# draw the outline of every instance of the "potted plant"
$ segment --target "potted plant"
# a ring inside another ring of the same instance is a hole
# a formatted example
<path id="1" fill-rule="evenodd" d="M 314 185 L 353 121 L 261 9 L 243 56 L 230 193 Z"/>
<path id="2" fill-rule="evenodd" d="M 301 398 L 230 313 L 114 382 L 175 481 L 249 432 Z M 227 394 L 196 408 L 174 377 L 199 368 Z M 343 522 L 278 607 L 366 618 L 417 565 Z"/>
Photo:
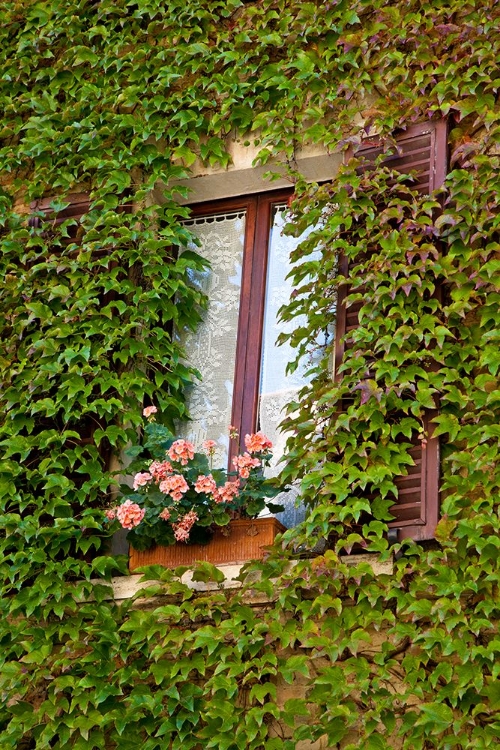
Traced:
<path id="1" fill-rule="evenodd" d="M 146 419 L 143 446 L 134 446 L 128 451 L 137 456 L 129 468 L 136 471 L 133 480 L 133 492 L 126 486 L 121 504 L 105 511 L 107 517 L 129 531 L 127 538 L 130 545 L 130 570 L 148 564 L 161 564 L 172 567 L 200 560 L 222 563 L 236 562 L 262 556 L 264 547 L 272 543 L 277 532 L 285 529 L 274 517 L 257 518 L 266 507 L 272 513 L 284 509 L 271 500 L 284 489 L 273 479 L 266 479 L 262 471 L 272 458 L 271 441 L 261 432 L 245 436 L 246 451 L 232 458 L 233 471 L 212 467 L 216 444 L 213 440 L 206 440 L 198 451 L 190 441 L 176 438 L 169 429 L 156 420 L 157 407 L 151 406 L 144 409 Z M 239 433 L 230 426 L 230 437 L 235 440 Z"/>

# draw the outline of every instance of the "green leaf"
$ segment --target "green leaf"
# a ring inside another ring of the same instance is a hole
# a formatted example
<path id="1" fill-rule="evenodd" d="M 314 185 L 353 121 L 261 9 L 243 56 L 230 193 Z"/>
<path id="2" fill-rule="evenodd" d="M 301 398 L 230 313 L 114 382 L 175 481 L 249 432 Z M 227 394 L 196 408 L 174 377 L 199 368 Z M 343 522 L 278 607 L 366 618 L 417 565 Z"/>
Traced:
<path id="1" fill-rule="evenodd" d="M 416 722 L 416 726 L 424 726 L 429 734 L 438 734 L 447 730 L 453 723 L 453 712 L 451 708 L 445 704 L 434 702 L 421 704 L 420 709 L 421 713 Z"/>
<path id="2" fill-rule="evenodd" d="M 155 681 L 157 685 L 161 685 L 167 678 L 170 679 L 172 672 L 172 664 L 170 661 L 162 660 L 151 666 L 151 673 L 153 674 Z M 176 688 L 174 697 L 178 699 L 179 694 Z"/>
<path id="3" fill-rule="evenodd" d="M 225 575 L 221 570 L 211 563 L 204 561 L 197 564 L 192 574 L 192 580 L 207 583 L 212 581 L 220 584 L 225 581 Z"/>
<path id="4" fill-rule="evenodd" d="M 290 684 L 294 681 L 296 672 L 309 678 L 309 669 L 307 656 L 302 655 L 290 656 L 286 661 L 285 664 L 281 665 L 280 670 L 281 675 L 286 682 Z"/>
<path id="5" fill-rule="evenodd" d="M 85 63 L 89 63 L 93 66 L 97 64 L 99 60 L 98 56 L 88 48 L 83 46 L 79 46 L 74 48 L 76 52 L 73 62 L 74 65 L 80 65 Z"/>
<path id="6" fill-rule="evenodd" d="M 266 697 L 270 696 L 272 700 L 276 701 L 277 698 L 276 693 L 276 686 L 272 683 L 265 683 L 263 684 L 257 684 L 253 685 L 250 691 L 250 699 L 255 698 L 259 703 L 264 704 L 266 701 Z"/>

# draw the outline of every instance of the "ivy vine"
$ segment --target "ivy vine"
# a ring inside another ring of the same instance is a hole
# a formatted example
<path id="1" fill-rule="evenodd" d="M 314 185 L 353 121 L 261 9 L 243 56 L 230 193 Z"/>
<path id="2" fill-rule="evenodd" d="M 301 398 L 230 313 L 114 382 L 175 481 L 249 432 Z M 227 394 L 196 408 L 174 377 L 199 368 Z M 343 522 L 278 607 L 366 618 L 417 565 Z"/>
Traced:
<path id="1" fill-rule="evenodd" d="M 1 332 L 0 517 L 0 744 L 5 750 L 118 748 L 251 750 L 427 748 L 493 748 L 500 739 L 499 539 L 500 255 L 498 197 L 500 146 L 498 3 L 493 0 L 393 0 L 255 0 L 4 0 L 0 14 L 0 146 Z M 283 315 L 305 314 L 307 322 L 292 335 L 300 355 L 335 318 L 335 291 L 342 281 L 336 262 L 340 252 L 364 258 L 351 281 L 367 285 L 372 303 L 358 334 L 364 352 L 371 353 L 369 386 L 357 388 L 367 370 L 367 354 L 351 354 L 344 361 L 342 381 L 333 383 L 328 352 L 288 420 L 293 430 L 285 476 L 300 481 L 311 512 L 302 526 L 289 532 L 266 561 L 248 566 L 252 575 L 241 590 L 222 590 L 220 571 L 203 564 L 194 575 L 215 585 L 215 590 L 196 594 L 173 571 L 149 570 L 158 583 L 140 594 L 142 603 L 112 601 L 109 578 L 127 573 L 126 558 L 111 555 L 101 509 L 115 488 L 116 477 L 102 468 L 136 434 L 144 401 L 154 397 L 171 422 L 186 416 L 183 389 L 194 378 L 172 333 L 174 324 L 196 326 L 205 300 L 189 283 L 188 270 L 204 262 L 195 252 L 174 258 L 170 247 L 188 245 L 186 190 L 178 185 L 197 160 L 218 170 L 229 165 L 228 140 L 236 135 L 259 147 L 256 165 L 281 166 L 295 187 L 293 232 L 316 225 L 296 254 L 296 295 Z M 419 429 L 423 411 L 439 401 L 435 433 L 441 436 L 442 507 L 435 543 L 388 545 L 388 495 L 408 453 L 398 434 Z M 388 138 L 415 123 L 447 116 L 449 123 L 449 173 L 440 193 L 423 197 L 385 168 L 359 174 L 356 149 L 370 128 Z M 305 183 L 295 162 L 300 146 L 313 143 L 328 151 L 352 149 L 338 175 L 326 184 Z M 351 563 L 344 553 L 358 544 L 387 562 L 396 554 L 393 573 L 375 575 L 367 561 Z M 90 195 L 83 219 L 56 220 L 74 192 Z M 319 538 L 330 539 L 327 552 L 297 558 L 296 549 L 311 550 Z M 436 304 L 431 292 L 438 283 L 445 286 L 444 302 Z M 37 200 L 52 197 L 52 214 L 39 211 Z"/>

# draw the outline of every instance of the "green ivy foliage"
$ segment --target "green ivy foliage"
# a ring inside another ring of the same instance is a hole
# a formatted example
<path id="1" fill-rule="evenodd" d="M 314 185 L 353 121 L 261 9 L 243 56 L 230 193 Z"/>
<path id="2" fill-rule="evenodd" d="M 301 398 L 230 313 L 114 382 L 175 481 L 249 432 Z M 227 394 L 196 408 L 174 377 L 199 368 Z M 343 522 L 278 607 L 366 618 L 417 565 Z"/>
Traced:
<path id="1" fill-rule="evenodd" d="M 2 749 L 189 748 L 290 750 L 307 747 L 438 749 L 493 748 L 500 739 L 499 537 L 499 214 L 497 206 L 500 152 L 498 3 L 493 0 L 326 0 L 255 0 L 5 0 L 0 11 L 2 82 L 0 90 L 1 387 L 0 550 L 0 744 Z M 371 303 L 363 309 L 356 347 L 345 359 L 341 384 L 332 384 L 328 352 L 298 402 L 285 476 L 300 480 L 312 514 L 264 563 L 251 565 L 255 580 L 241 591 L 217 589 L 222 574 L 205 564 L 195 575 L 215 583 L 214 592 L 195 593 L 170 571 L 149 571 L 158 584 L 142 595 L 142 604 L 112 602 L 107 581 L 126 572 L 126 559 L 109 555 L 101 510 L 113 492 L 115 477 L 104 469 L 110 454 L 119 452 L 139 426 L 142 404 L 153 397 L 170 420 L 186 417 L 182 390 L 196 375 L 185 366 L 172 326 L 196 325 L 205 301 L 189 283 L 188 270 L 203 263 L 194 251 L 176 258 L 170 248 L 189 244 L 178 180 L 188 177 L 195 160 L 219 168 L 229 165 L 228 138 L 239 135 L 260 147 L 256 164 L 281 165 L 295 185 L 295 231 L 321 223 L 297 252 L 296 294 L 284 316 L 307 315 L 292 337 L 301 354 L 334 319 L 338 252 L 365 258 L 352 281 L 351 300 L 365 283 Z M 394 478 L 408 461 L 406 438 L 421 429 L 423 412 L 439 401 L 436 429 L 442 440 L 442 516 L 434 543 L 389 546 L 384 535 Z M 385 136 L 431 117 L 449 117 L 450 171 L 441 193 L 424 198 L 384 168 L 359 175 L 355 150 L 370 125 Z M 334 180 L 324 185 L 306 184 L 295 168 L 296 151 L 305 143 L 354 152 Z M 30 201 L 53 196 L 54 216 L 75 192 L 88 192 L 91 201 L 80 222 L 50 218 L 30 227 Z M 361 542 L 384 561 L 397 553 L 393 574 L 375 575 L 366 562 L 348 566 L 344 552 Z M 309 550 L 318 538 L 330 538 L 330 551 L 290 562 L 295 549 Z M 445 284 L 443 304 L 431 297 L 434 287 Z"/>

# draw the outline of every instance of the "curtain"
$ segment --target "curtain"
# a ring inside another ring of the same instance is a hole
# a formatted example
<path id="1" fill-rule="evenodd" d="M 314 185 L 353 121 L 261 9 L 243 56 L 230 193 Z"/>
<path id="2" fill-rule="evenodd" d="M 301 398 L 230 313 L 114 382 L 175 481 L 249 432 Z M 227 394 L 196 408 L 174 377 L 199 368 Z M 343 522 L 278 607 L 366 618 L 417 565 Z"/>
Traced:
<path id="1" fill-rule="evenodd" d="M 205 439 L 214 439 L 218 445 L 214 458 L 214 467 L 227 465 L 229 444 L 228 429 L 231 418 L 241 280 L 244 247 L 245 211 L 194 219 L 185 223 L 201 243 L 201 247 L 191 247 L 210 262 L 210 269 L 190 272 L 190 281 L 207 295 L 209 302 L 201 323 L 195 332 L 189 331 L 177 332 L 186 353 L 188 364 L 200 371 L 202 380 L 189 388 L 187 394 L 187 405 L 191 418 L 191 422 L 178 424 L 178 436 L 191 440 L 198 448 Z"/>

